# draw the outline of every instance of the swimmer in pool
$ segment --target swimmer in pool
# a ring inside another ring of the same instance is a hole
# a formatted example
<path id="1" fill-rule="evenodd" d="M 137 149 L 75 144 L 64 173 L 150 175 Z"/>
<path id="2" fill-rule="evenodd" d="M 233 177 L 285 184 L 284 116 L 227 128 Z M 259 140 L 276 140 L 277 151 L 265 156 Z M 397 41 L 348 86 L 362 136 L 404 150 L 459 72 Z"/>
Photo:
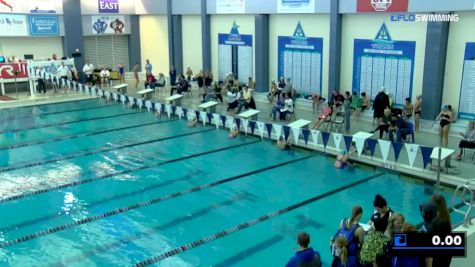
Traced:
<path id="1" fill-rule="evenodd" d="M 342 169 L 349 165 L 348 159 L 349 161 L 349 159 L 353 154 L 355 152 L 352 148 L 348 154 L 346 150 L 344 150 L 340 151 L 336 158 L 335 165 L 334 163 L 335 168 Z"/>
<path id="2" fill-rule="evenodd" d="M 230 129 L 229 138 L 233 138 L 237 137 L 238 134 L 239 136 L 239 131 L 236 124 L 234 124 Z"/>
<path id="3" fill-rule="evenodd" d="M 195 127 L 197 125 L 197 121 L 198 122 L 196 117 L 192 117 L 194 118 L 190 118 L 188 122 L 188 127 L 191 128 Z"/>
<path id="4" fill-rule="evenodd" d="M 286 141 L 284 137 L 282 136 L 280 136 L 278 141 L 277 142 L 277 147 L 281 150 L 286 150 L 291 148 L 292 147 L 290 139 Z"/>

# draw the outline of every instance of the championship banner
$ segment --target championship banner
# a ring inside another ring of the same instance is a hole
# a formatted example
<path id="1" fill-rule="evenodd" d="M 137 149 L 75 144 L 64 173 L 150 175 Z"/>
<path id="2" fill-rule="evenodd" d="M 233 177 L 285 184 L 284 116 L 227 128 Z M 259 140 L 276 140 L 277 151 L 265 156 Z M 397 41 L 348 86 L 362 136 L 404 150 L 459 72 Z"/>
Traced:
<path id="1" fill-rule="evenodd" d="M 315 0 L 277 0 L 277 13 L 314 13 L 315 11 Z"/>
<path id="2" fill-rule="evenodd" d="M 28 78 L 28 72 L 27 63 L 23 62 L 19 63 L 0 63 L 0 79 L 14 79 L 15 77 L 15 73 L 17 73 L 16 79 L 17 78 Z"/>
<path id="3" fill-rule="evenodd" d="M 25 15 L 4 14 L 0 14 L 0 36 L 28 36 L 28 27 L 26 17 Z M 1 9 L 0 12 L 2 12 Z M 10 11 L 7 12 L 10 13 Z"/>
<path id="4" fill-rule="evenodd" d="M 91 24 L 92 30 L 94 34 L 120 34 L 124 33 L 125 29 L 125 17 L 122 15 L 112 15 L 108 16 L 91 16 Z"/>
<path id="5" fill-rule="evenodd" d="M 407 12 L 408 8 L 408 0 L 357 0 L 357 12 Z"/>

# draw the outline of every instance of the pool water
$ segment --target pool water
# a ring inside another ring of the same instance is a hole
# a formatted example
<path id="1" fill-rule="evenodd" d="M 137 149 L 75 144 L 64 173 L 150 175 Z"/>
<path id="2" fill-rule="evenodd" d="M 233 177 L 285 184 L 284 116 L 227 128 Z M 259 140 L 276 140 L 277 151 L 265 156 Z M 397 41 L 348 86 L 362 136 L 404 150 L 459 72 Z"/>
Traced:
<path id="1" fill-rule="evenodd" d="M 154 266 L 284 266 L 296 247 L 295 236 L 301 231 L 309 232 L 312 240 L 311 246 L 320 252 L 325 266 L 330 266 L 331 258 L 328 242 L 342 218 L 349 216 L 353 205 L 358 204 L 364 207 L 363 223 L 367 222 L 372 212 L 372 200 L 375 193 L 381 193 L 388 201 L 392 209 L 405 215 L 407 221 L 416 224 L 421 222 L 418 205 L 429 200 L 430 192 L 425 184 L 405 179 L 394 173 L 363 166 L 356 166 L 348 170 L 338 170 L 333 167 L 333 160 L 320 153 L 297 149 L 280 152 L 272 142 L 242 135 L 230 140 L 225 130 L 218 130 L 213 126 L 187 127 L 186 121 L 166 117 L 158 118 L 147 112 L 129 109 L 119 104 L 106 104 L 97 99 L 56 104 L 0 110 L 0 247 L 0 266 L 128 266 L 245 222 L 316 196 L 323 195 L 318 200 L 234 233 L 158 261 Z M 461 216 L 452 213 L 454 222 L 461 221 Z M 448 189 L 444 194 L 450 199 L 452 192 Z M 146 202 L 153 199 L 158 200 L 153 203 Z"/>

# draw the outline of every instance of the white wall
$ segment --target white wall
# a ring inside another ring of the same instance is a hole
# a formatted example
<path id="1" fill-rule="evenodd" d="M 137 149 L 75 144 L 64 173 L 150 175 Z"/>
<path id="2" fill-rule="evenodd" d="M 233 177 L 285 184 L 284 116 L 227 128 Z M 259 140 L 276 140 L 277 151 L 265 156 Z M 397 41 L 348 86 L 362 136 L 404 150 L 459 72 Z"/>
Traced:
<path id="1" fill-rule="evenodd" d="M 465 48 L 466 42 L 475 42 L 475 31 L 471 30 L 475 24 L 475 12 L 458 12 L 459 16 L 459 22 L 451 22 L 449 30 L 449 38 L 447 52 L 445 75 L 443 97 L 443 103 L 450 104 L 458 111 L 462 76 Z"/>
<path id="2" fill-rule="evenodd" d="M 201 36 L 202 32 L 201 27 L 201 15 L 182 15 L 182 30 L 183 52 L 183 61 L 184 71 L 186 71 L 186 66 L 189 64 L 195 75 L 202 68 L 202 41 Z"/>
<path id="3" fill-rule="evenodd" d="M 414 73 L 412 99 L 415 101 L 416 96 L 422 93 L 423 71 L 424 65 L 425 49 L 427 26 L 427 22 L 391 22 L 389 14 L 346 14 L 343 16 L 342 29 L 341 72 L 340 89 L 351 91 L 352 89 L 353 61 L 354 39 L 374 39 L 383 22 L 385 22 L 392 39 L 396 41 L 416 41 L 415 53 Z"/>
<path id="4" fill-rule="evenodd" d="M 212 71 L 215 78 L 219 77 L 218 58 L 218 33 L 229 33 L 235 20 L 239 28 L 240 34 L 249 34 L 253 36 L 253 76 L 255 76 L 255 19 L 254 15 L 211 15 L 211 23 L 210 27 L 211 41 L 211 49 Z"/>
<path id="5" fill-rule="evenodd" d="M 144 66 L 146 59 L 150 59 L 153 66 L 153 73 L 156 74 L 160 72 L 164 73 L 166 77 L 169 72 L 169 58 L 168 35 L 168 27 L 167 16 L 163 15 L 142 15 L 140 18 L 140 27 L 141 49 L 141 60 Z"/>
<path id="6" fill-rule="evenodd" d="M 326 97 L 328 84 L 329 40 L 329 15 L 319 14 L 318 15 L 312 14 L 290 14 L 288 15 L 270 15 L 269 22 L 269 80 L 277 80 L 278 64 L 278 36 L 292 36 L 296 27 L 299 20 L 307 37 L 316 37 L 323 38 L 322 89 L 323 96 Z"/>
<path id="7" fill-rule="evenodd" d="M 63 52 L 62 37 L 0 37 L 0 54 L 10 57 L 14 55 L 18 58 L 22 59 L 25 54 L 33 54 L 35 59 L 44 59 L 51 58 L 55 52 L 59 57 L 63 57 Z"/>

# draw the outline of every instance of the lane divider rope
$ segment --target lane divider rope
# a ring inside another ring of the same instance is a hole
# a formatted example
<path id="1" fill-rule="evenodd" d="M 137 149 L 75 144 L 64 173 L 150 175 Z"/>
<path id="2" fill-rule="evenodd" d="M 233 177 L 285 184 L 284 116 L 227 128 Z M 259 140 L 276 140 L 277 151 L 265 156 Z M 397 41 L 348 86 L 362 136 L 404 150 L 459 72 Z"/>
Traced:
<path id="1" fill-rule="evenodd" d="M 17 170 L 32 167 L 39 166 L 72 159 L 80 157 L 88 156 L 96 154 L 118 150 L 131 147 L 163 141 L 195 134 L 203 132 L 208 132 L 214 129 L 207 129 L 207 130 L 188 133 L 171 136 L 167 137 L 163 137 L 151 140 L 141 142 L 115 146 L 109 145 L 102 146 L 94 149 L 93 150 L 81 151 L 76 152 L 65 155 L 47 159 L 36 161 L 7 166 L 7 167 L 0 168 L 0 173 L 5 172 Z"/>
<path id="2" fill-rule="evenodd" d="M 75 109 L 63 111 L 48 112 L 44 113 L 36 114 L 23 115 L 15 117 L 15 116 L 6 117 L 0 118 L 0 121 L 6 121 L 19 119 L 24 118 L 36 117 L 41 116 L 55 115 L 58 114 L 74 112 L 89 110 L 97 109 L 101 109 L 111 107 L 110 105 L 101 105 L 103 106 L 98 106 L 85 108 Z"/>
<path id="3" fill-rule="evenodd" d="M 23 131 L 27 131 L 37 129 L 41 129 L 45 128 L 61 126 L 63 125 L 77 123 L 81 122 L 98 120 L 122 116 L 139 113 L 141 112 L 129 112 L 127 113 L 123 113 L 119 114 L 100 117 L 97 117 L 85 119 L 80 119 L 80 120 L 64 122 L 54 123 L 45 124 L 37 126 L 32 126 L 21 128 L 0 130 L 0 134 L 9 133 L 11 133 Z"/>
<path id="4" fill-rule="evenodd" d="M 173 193 L 172 193 L 155 198 L 112 210 L 104 213 L 99 214 L 76 221 L 47 229 L 12 240 L 0 243 L 0 248 L 4 248 L 13 245 L 58 232 L 75 227 L 112 216 L 143 207 L 155 204 L 189 194 L 190 193 L 198 192 L 203 190 L 246 177 L 275 168 L 291 164 L 300 161 L 308 159 L 317 155 L 313 154 L 304 157 L 283 163 L 275 164 L 261 169 L 238 175 L 224 179 L 201 185 Z M 250 143 L 260 142 L 256 140 Z"/>
<path id="5" fill-rule="evenodd" d="M 51 138 L 49 139 L 37 140 L 21 143 L 17 143 L 17 144 L 0 147 L 0 151 L 3 150 L 9 150 L 29 146 L 43 144 L 51 143 L 65 140 L 69 140 L 81 137 L 92 136 L 111 132 L 118 131 L 127 130 L 127 129 L 143 127 L 152 125 L 156 124 L 165 123 L 169 122 L 176 121 L 174 118 L 173 120 L 159 121 L 154 122 L 135 125 L 112 129 L 104 130 L 93 132 L 87 132 Z"/>
<path id="6" fill-rule="evenodd" d="M 176 255 L 188 250 L 192 249 L 210 242 L 224 237 L 252 226 L 284 214 L 301 207 L 321 199 L 337 193 L 357 185 L 367 182 L 384 174 L 386 174 L 383 172 L 349 184 L 308 199 L 264 215 L 247 221 L 222 231 L 212 234 L 200 239 L 178 247 L 156 256 L 147 259 L 139 262 L 133 265 L 135 267 L 141 267 L 146 266 Z"/>
<path id="7" fill-rule="evenodd" d="M 247 145 L 253 144 L 260 141 L 255 141 L 226 147 L 213 150 L 190 155 L 182 157 L 154 163 L 141 166 L 129 169 L 118 171 L 95 177 L 91 178 L 74 181 L 72 182 L 38 190 L 24 193 L 0 199 L 0 204 L 8 202 L 45 193 L 75 186 L 88 183 L 111 178 L 115 176 L 127 174 L 151 168 L 171 163 L 189 159 L 192 158 L 222 151 Z"/>

